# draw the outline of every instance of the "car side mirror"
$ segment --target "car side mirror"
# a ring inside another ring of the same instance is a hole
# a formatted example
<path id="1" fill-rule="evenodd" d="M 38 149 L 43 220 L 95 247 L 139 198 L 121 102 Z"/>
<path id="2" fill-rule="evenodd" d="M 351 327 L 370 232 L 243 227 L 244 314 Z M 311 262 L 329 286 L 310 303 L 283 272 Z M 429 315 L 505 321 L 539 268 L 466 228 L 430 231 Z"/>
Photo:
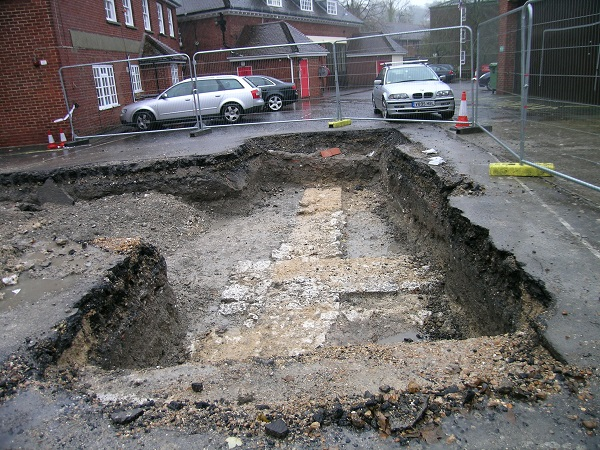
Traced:
<path id="1" fill-rule="evenodd" d="M 378 79 L 374 80 L 374 85 L 382 85 L 382 80 Z"/>
<path id="2" fill-rule="evenodd" d="M 166 99 L 168 98 L 168 94 L 166 93 L 162 93 L 164 94 L 161 94 L 159 98 L 162 99 Z"/>

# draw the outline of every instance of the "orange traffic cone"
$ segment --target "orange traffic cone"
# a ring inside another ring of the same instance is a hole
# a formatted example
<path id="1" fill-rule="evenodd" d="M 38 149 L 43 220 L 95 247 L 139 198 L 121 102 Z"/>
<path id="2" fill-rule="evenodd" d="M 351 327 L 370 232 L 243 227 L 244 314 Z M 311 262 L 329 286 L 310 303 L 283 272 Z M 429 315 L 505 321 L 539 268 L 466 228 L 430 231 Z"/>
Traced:
<path id="1" fill-rule="evenodd" d="M 462 128 L 469 127 L 470 125 L 467 115 L 466 91 L 462 92 L 461 102 L 459 110 L 459 114 L 455 128 Z"/>
<path id="2" fill-rule="evenodd" d="M 47 149 L 54 149 L 58 148 L 58 145 L 56 144 L 51 131 L 49 129 L 48 132 L 48 142 Z"/>

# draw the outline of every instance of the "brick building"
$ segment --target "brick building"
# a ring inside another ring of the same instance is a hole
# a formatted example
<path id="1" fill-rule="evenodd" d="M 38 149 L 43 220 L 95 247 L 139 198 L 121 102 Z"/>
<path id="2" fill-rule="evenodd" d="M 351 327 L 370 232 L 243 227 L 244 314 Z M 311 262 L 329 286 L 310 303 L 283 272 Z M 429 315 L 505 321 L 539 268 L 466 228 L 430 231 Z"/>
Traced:
<path id="1" fill-rule="evenodd" d="M 231 62 L 230 72 L 234 74 L 238 67 L 244 67 L 253 64 L 253 70 L 262 67 L 263 71 L 268 68 L 278 74 L 282 80 L 297 82 L 304 96 L 315 96 L 320 95 L 318 76 L 318 67 L 323 64 L 327 65 L 333 74 L 333 42 L 357 35 L 362 22 L 343 8 L 336 0 L 180 0 L 181 6 L 177 10 L 183 52 L 192 57 L 195 53 L 221 49 L 229 49 L 251 45 L 267 45 L 302 44 L 284 56 L 280 51 L 273 51 L 273 54 L 249 55 L 253 59 L 245 59 L 238 55 L 228 55 L 224 52 L 218 56 Z M 345 49 L 343 44 L 336 47 L 337 53 L 338 68 L 345 68 Z M 282 41 L 280 36 L 277 40 L 264 40 L 268 33 L 272 33 L 289 30 Z M 325 51 L 321 52 L 309 49 L 307 42 L 320 42 Z M 292 61 L 287 76 L 282 76 L 282 67 Z M 265 25 L 274 22 L 286 24 L 282 27 L 265 27 Z M 262 36 L 263 39 L 250 41 L 249 37 Z M 260 60 L 262 66 L 256 63 Z"/>
<path id="2" fill-rule="evenodd" d="M 365 34 L 358 36 L 362 39 L 353 39 L 348 42 L 347 55 L 347 73 L 348 85 L 353 86 L 372 86 L 374 81 L 385 62 L 402 62 L 408 54 L 407 50 L 395 41 L 392 37 L 380 34 Z"/>
<path id="3" fill-rule="evenodd" d="M 109 62 L 150 56 L 178 54 L 179 45 L 176 12 L 179 2 L 171 0 L 2 0 L 0 4 L 0 25 L 3 29 L 0 62 L 2 67 L 4 123 L 0 130 L 0 147 L 14 147 L 48 143 L 46 133 L 50 130 L 58 138 L 58 125 L 53 121 L 64 116 L 71 109 L 64 98 L 76 101 L 79 107 L 73 111 L 72 120 L 80 119 L 76 130 L 93 133 L 117 122 L 121 104 L 129 103 L 137 95 L 143 94 L 146 74 L 142 63 L 126 63 L 122 70 Z M 96 66 L 82 67 L 75 79 L 73 71 L 60 71 L 61 67 L 87 64 L 105 62 Z M 70 121 L 62 123 L 66 136 L 70 139 Z M 180 72 L 181 65 L 168 68 L 173 76 Z M 181 60 L 174 58 L 173 63 L 181 64 Z M 62 74 L 65 90 L 61 82 Z"/>

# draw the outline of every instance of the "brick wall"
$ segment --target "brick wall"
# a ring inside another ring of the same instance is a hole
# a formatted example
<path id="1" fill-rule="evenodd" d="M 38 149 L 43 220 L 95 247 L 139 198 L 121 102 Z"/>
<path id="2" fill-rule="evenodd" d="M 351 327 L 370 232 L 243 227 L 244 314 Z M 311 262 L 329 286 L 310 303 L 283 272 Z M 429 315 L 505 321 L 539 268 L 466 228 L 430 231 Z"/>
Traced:
<path id="1" fill-rule="evenodd" d="M 520 37 L 520 28 L 519 24 L 520 20 L 520 14 L 514 13 L 501 18 L 499 22 L 498 31 L 498 47 L 504 50 L 498 53 L 498 64 L 497 93 L 501 94 L 505 92 L 516 92 L 514 84 L 516 79 L 515 75 L 516 65 L 516 51 L 517 53 Z M 500 0 L 499 7 L 499 16 L 520 7 L 517 3 L 506 0 Z"/>
<path id="2" fill-rule="evenodd" d="M 3 123 L 0 129 L 0 147 L 24 145 L 43 142 L 47 142 L 47 131 L 51 124 L 50 116 L 56 118 L 64 114 L 64 106 L 61 102 L 61 90 L 57 72 L 59 65 L 59 57 L 51 19 L 50 2 L 46 0 L 5 0 L 0 3 L 0 26 L 3 31 L 1 44 L 0 63 L 2 70 L 2 104 Z M 46 60 L 46 65 L 35 66 L 34 61 Z"/>

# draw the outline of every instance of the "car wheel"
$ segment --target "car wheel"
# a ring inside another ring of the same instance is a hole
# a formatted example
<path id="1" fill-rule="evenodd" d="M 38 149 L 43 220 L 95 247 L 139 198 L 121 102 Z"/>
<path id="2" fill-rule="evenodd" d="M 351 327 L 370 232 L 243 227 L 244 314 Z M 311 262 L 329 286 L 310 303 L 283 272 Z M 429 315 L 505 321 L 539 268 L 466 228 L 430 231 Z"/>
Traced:
<path id="1" fill-rule="evenodd" d="M 274 94 L 267 98 L 267 106 L 269 110 L 274 111 L 272 112 L 279 111 L 283 106 L 283 99 L 281 95 L 277 94 Z"/>
<path id="2" fill-rule="evenodd" d="M 221 114 L 224 120 L 229 124 L 235 124 L 240 122 L 243 112 L 243 108 L 239 105 L 235 103 L 227 103 L 222 107 Z"/>
<path id="3" fill-rule="evenodd" d="M 390 118 L 387 108 L 387 103 L 385 99 L 386 98 L 382 98 L 382 116 L 385 120 L 386 119 Z"/>
<path id="4" fill-rule="evenodd" d="M 374 114 L 379 114 L 382 112 L 376 107 L 375 100 L 374 95 L 373 97 L 372 95 L 372 100 L 373 110 Z"/>
<path id="5" fill-rule="evenodd" d="M 147 131 L 151 130 L 155 128 L 155 116 L 151 112 L 147 111 L 139 111 L 135 113 L 133 118 L 133 122 L 136 128 L 140 131 Z"/>
<path id="6" fill-rule="evenodd" d="M 442 111 L 444 112 L 440 112 L 440 114 L 443 120 L 451 120 L 454 115 L 454 111 Z"/>

